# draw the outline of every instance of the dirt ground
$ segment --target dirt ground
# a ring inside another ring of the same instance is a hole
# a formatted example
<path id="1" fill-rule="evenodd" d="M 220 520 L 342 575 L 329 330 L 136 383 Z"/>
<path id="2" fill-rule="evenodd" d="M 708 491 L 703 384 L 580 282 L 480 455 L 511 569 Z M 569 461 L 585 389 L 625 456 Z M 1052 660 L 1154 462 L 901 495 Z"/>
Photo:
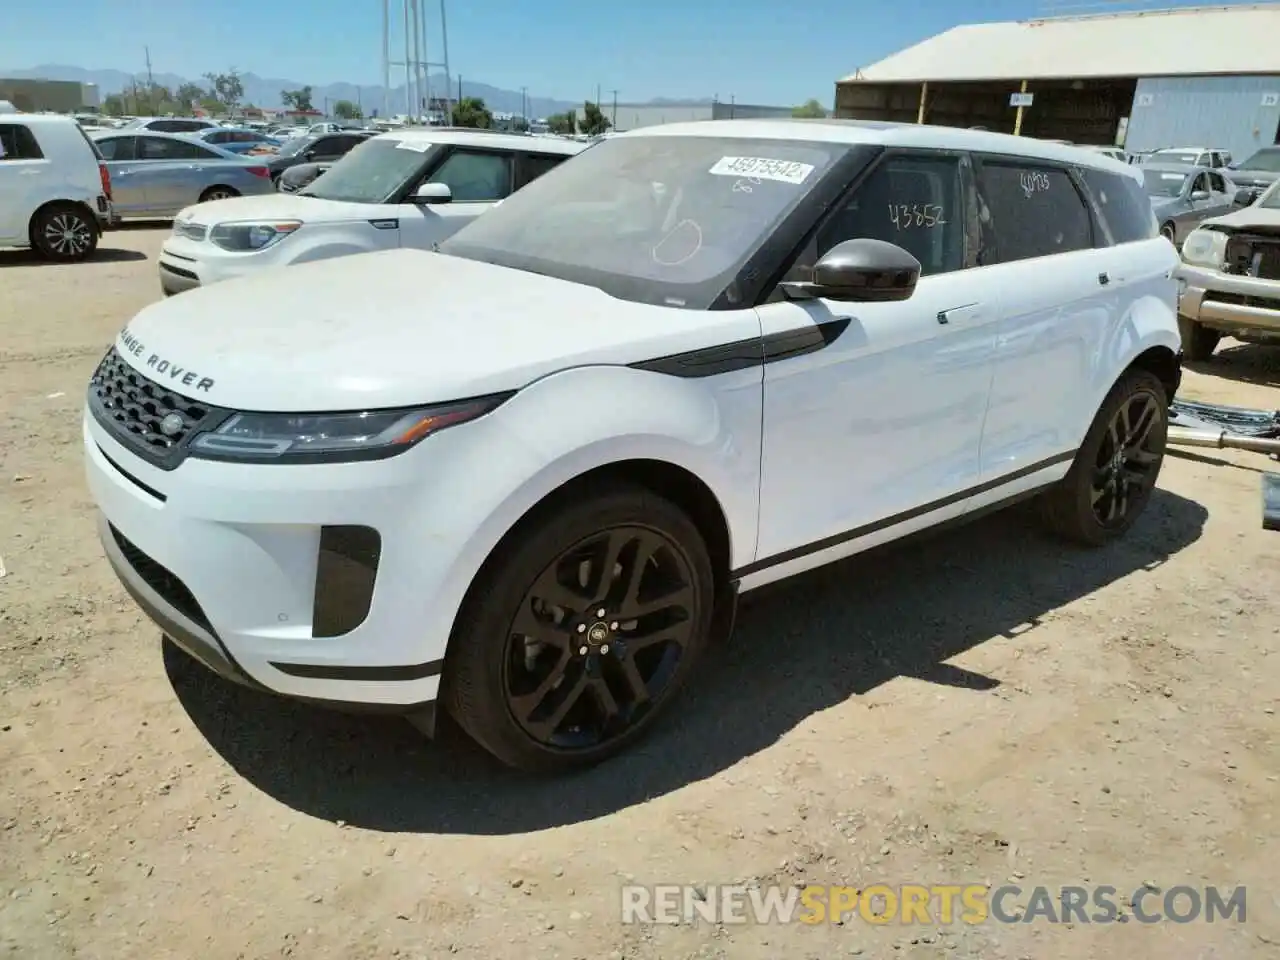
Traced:
<path id="1" fill-rule="evenodd" d="M 162 229 L 110 233 L 94 263 L 45 267 L 25 253 L 0 252 L 0 627 L 0 957 L 59 958 L 540 958 L 936 958 L 1254 958 L 1280 954 L 1280 614 L 1280 535 L 1260 529 L 1259 471 L 1279 467 L 1256 454 L 1170 455 L 1154 502 L 1129 540 L 1102 552 L 1074 552 L 1044 538 L 1019 514 L 1000 515 L 939 538 L 853 560 L 749 599 L 734 635 L 670 719 L 641 748 L 587 775 L 537 781 L 501 770 L 448 726 L 432 745 L 401 721 L 333 715 L 226 686 L 178 654 L 163 655 L 158 633 L 119 588 L 98 550 L 79 449 L 82 389 L 97 359 L 130 315 L 159 296 L 155 260 Z M 1111 885 L 1119 889 L 1247 885 L 1246 923 L 901 925 L 681 926 L 622 925 L 619 888 L 625 883 L 746 883 Z M 1214 362 L 1186 376 L 1187 396 L 1254 406 L 1280 407 L 1280 352 L 1228 343 Z"/>

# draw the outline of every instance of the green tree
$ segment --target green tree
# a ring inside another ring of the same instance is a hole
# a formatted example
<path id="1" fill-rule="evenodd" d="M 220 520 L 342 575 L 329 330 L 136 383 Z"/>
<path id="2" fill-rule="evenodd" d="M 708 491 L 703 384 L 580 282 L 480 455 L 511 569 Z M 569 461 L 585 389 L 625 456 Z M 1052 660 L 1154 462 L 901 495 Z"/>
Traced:
<path id="1" fill-rule="evenodd" d="M 288 108 L 296 111 L 307 112 L 314 109 L 312 99 L 312 87 L 308 85 L 295 90 L 281 90 L 281 102 Z"/>
<path id="2" fill-rule="evenodd" d="M 487 129 L 493 127 L 493 116 L 482 98 L 472 97 L 464 97 L 454 105 L 453 114 L 453 126 Z"/>
<path id="3" fill-rule="evenodd" d="M 815 99 L 810 99 L 803 104 L 793 108 L 792 113 L 793 118 L 804 119 L 814 119 L 827 117 L 828 113 L 826 109 Z"/>
<path id="4" fill-rule="evenodd" d="M 598 104 L 585 100 L 583 108 L 583 114 L 582 133 L 591 136 L 598 136 L 608 131 L 612 125 L 610 121 L 603 113 Z"/>
<path id="5" fill-rule="evenodd" d="M 192 109 L 193 104 L 197 105 L 208 96 L 206 91 L 197 84 L 187 82 L 178 86 L 174 94 L 174 98 L 181 106 L 183 112 L 188 112 Z"/>
<path id="6" fill-rule="evenodd" d="M 546 121 L 550 132 L 560 135 L 571 136 L 577 133 L 577 123 L 575 115 L 572 111 L 549 116 Z"/>
<path id="7" fill-rule="evenodd" d="M 229 113 L 234 114 L 244 95 L 244 89 L 242 80 L 236 68 L 232 68 L 225 73 L 207 73 L 203 76 L 210 82 L 210 95 Z"/>
<path id="8" fill-rule="evenodd" d="M 358 105 L 348 100 L 343 99 L 336 102 L 333 107 L 333 113 L 337 118 L 345 120 L 352 120 L 363 119 L 363 115 L 362 111 Z"/>
<path id="9" fill-rule="evenodd" d="M 127 111 L 124 98 L 122 94 L 114 93 L 104 97 L 101 104 L 101 113 L 108 116 L 117 117 L 127 115 Z"/>

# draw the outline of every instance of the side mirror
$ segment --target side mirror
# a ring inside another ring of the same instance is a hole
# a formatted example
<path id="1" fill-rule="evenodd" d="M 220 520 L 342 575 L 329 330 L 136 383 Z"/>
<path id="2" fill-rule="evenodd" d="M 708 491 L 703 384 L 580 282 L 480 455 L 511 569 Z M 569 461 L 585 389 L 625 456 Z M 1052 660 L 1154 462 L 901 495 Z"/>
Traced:
<path id="1" fill-rule="evenodd" d="M 451 189 L 447 184 L 435 182 L 427 182 L 419 186 L 411 196 L 411 202 L 423 205 L 449 203 L 452 199 Z"/>
<path id="2" fill-rule="evenodd" d="M 1249 189 L 1238 189 L 1233 198 L 1233 206 L 1244 207 L 1250 206 L 1256 200 L 1256 195 L 1254 191 Z"/>
<path id="3" fill-rule="evenodd" d="M 780 285 L 787 294 L 798 299 L 820 298 L 848 302 L 881 302 L 906 300 L 912 296 L 922 270 L 920 262 L 906 250 L 884 241 L 865 238 L 846 240 L 832 248 L 814 266 L 811 281 L 785 282 Z"/>
<path id="4" fill-rule="evenodd" d="M 1190 195 L 1190 200 L 1195 201 L 1204 201 L 1210 199 L 1210 194 L 1208 191 L 1200 190 L 1195 190 Z"/>

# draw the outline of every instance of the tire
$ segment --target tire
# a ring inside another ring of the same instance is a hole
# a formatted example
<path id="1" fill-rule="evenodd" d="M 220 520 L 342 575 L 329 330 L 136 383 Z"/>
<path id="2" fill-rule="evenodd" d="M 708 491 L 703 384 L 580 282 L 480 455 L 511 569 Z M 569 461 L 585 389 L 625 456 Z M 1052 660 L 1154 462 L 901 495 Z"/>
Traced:
<path id="1" fill-rule="evenodd" d="M 1041 497 L 1042 513 L 1049 529 L 1068 540 L 1092 547 L 1105 545 L 1128 531 L 1147 504 L 1155 486 L 1167 444 L 1168 400 L 1164 386 L 1156 375 L 1143 369 L 1131 369 L 1112 387 L 1094 419 L 1066 477 Z M 1117 458 L 1116 438 L 1120 434 L 1127 434 L 1127 454 Z M 1112 505 L 1124 507 L 1117 516 L 1108 516 Z M 1111 484 L 1111 492 L 1099 494 L 1099 487 Z"/>
<path id="2" fill-rule="evenodd" d="M 1176 229 L 1172 221 L 1161 225 L 1160 230 L 1161 235 L 1177 246 L 1176 235 Z"/>
<path id="3" fill-rule="evenodd" d="M 711 632 L 715 582 L 707 548 L 696 526 L 679 508 L 641 487 L 617 484 L 571 500 L 560 500 L 531 516 L 496 553 L 478 577 L 459 616 L 447 653 L 441 700 L 460 727 L 505 764 L 532 773 L 553 773 L 592 766 L 619 752 L 643 735 L 683 686 L 707 644 Z M 635 594 L 646 597 L 649 613 L 628 604 L 623 583 L 636 568 L 627 565 L 644 545 L 657 544 L 636 583 Z M 616 576 L 597 588 L 597 573 L 610 555 L 619 561 L 607 564 Z M 536 628 L 541 647 L 528 632 L 516 632 L 520 625 Z M 550 595 L 563 602 L 557 608 L 544 606 Z M 670 591 L 654 597 L 654 583 Z M 626 620 L 626 611 L 639 612 L 639 619 Z M 607 704 L 616 708 L 611 722 Z"/>
<path id="4" fill-rule="evenodd" d="M 85 208 L 76 203 L 57 203 L 44 207 L 35 214 L 30 225 L 30 236 L 33 247 L 43 257 L 51 261 L 65 263 L 81 262 L 91 257 L 98 247 L 99 231 L 95 216 Z"/>
<path id="5" fill-rule="evenodd" d="M 1223 335 L 1184 316 L 1178 316 L 1178 325 L 1184 358 L 1192 362 L 1210 360 Z"/>
<path id="6" fill-rule="evenodd" d="M 200 196 L 197 202 L 201 203 L 237 197 L 241 194 L 232 188 L 218 185 L 206 189 Z"/>

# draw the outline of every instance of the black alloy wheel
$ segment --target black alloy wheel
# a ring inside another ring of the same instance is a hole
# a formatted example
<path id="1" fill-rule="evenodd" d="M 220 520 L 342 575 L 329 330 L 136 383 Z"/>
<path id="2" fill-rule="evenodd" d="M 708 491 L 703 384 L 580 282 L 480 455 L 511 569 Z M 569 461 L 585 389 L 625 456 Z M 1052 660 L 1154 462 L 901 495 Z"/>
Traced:
<path id="1" fill-rule="evenodd" d="M 670 689 L 694 628 L 694 589 L 689 559 L 671 539 L 657 530 L 628 526 L 610 529 L 577 544 L 556 558 L 529 588 L 511 625 L 506 658 L 505 684 L 508 706 L 516 722 L 538 743 L 563 751 L 598 747 L 620 736 L 655 707 Z"/>
<path id="2" fill-rule="evenodd" d="M 1149 370 L 1132 368 L 1111 388 L 1093 421 L 1066 476 L 1040 497 L 1043 515 L 1050 528 L 1064 538 L 1089 546 L 1101 546 L 1124 534 L 1142 513 L 1153 494 L 1166 448 L 1168 428 L 1168 398 L 1163 382 Z"/>
<path id="3" fill-rule="evenodd" d="M 507 765 L 533 772 L 558 772 L 593 765 L 620 751 L 647 731 L 692 673 L 711 634 L 716 583 L 708 550 L 697 526 L 681 509 L 648 489 L 620 482 L 563 492 L 537 508 L 502 540 L 472 585 L 455 624 L 446 657 L 439 700 L 467 733 Z"/>
<path id="4" fill-rule="evenodd" d="M 1129 396 L 1119 407 L 1111 418 L 1095 460 L 1090 490 L 1092 507 L 1098 523 L 1107 529 L 1126 525 L 1130 509 L 1143 505 L 1155 484 L 1163 452 L 1163 431 L 1155 429 L 1162 423 L 1161 399 L 1150 391 L 1137 391 Z"/>

